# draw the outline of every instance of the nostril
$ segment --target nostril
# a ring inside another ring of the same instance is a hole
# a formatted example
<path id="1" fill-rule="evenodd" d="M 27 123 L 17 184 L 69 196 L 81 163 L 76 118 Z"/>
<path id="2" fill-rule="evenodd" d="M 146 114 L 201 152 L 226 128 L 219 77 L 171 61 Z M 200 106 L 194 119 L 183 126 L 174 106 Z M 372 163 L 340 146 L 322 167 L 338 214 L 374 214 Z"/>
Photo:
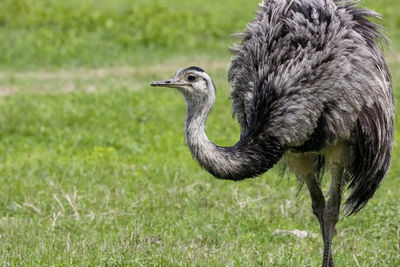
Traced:
<path id="1" fill-rule="evenodd" d="M 168 84 L 172 82 L 170 81 L 166 81 L 167 82 L 164 82 Z"/>

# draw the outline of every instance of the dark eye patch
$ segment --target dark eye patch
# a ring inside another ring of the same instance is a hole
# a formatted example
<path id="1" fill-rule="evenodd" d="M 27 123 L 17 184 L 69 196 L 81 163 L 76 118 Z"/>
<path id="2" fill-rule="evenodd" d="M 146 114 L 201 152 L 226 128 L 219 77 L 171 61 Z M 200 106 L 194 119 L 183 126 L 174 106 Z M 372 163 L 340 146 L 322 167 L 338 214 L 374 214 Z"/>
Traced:
<path id="1" fill-rule="evenodd" d="M 192 82 L 196 80 L 196 76 L 194 75 L 188 75 L 187 78 L 188 81 Z"/>

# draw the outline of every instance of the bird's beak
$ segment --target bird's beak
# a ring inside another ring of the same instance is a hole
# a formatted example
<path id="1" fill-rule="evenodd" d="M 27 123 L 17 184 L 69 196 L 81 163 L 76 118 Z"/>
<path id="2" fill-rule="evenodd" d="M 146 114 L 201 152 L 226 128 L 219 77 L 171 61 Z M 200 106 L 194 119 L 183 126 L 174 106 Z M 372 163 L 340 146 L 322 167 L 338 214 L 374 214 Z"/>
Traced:
<path id="1" fill-rule="evenodd" d="M 185 86 L 187 86 L 191 84 L 179 82 L 174 78 L 171 79 L 162 81 L 152 81 L 150 85 L 154 87 L 162 87 L 179 88 L 177 89 L 182 88 Z"/>
<path id="2" fill-rule="evenodd" d="M 178 83 L 174 80 L 176 79 L 168 79 L 170 80 L 159 81 L 155 81 L 151 82 L 151 86 L 156 87 L 170 87 L 174 88 L 178 86 L 180 86 L 182 85 Z"/>

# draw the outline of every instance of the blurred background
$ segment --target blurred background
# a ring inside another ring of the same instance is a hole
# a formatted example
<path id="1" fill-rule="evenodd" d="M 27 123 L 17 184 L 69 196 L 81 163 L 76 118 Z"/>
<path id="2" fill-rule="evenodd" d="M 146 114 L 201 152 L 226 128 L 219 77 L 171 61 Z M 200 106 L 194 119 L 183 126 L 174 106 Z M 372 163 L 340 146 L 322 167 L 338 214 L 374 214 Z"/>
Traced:
<path id="1" fill-rule="evenodd" d="M 256 1 L 230 1 L 226 3 L 216 3 L 208 4 L 203 1 L 153 1 L 137 0 L 133 1 L 123 0 L 111 1 L 79 0 L 65 1 L 41 0 L 37 1 L 27 0 L 5 0 L 0 3 L 1 51 L 0 63 L 4 66 L 12 66 L 25 68 L 29 66 L 43 67 L 54 66 L 100 66 L 114 64 L 138 64 L 145 59 L 162 60 L 166 55 L 179 56 L 201 53 L 206 54 L 211 53 L 217 55 L 221 53 L 227 55 L 227 47 L 231 43 L 230 34 L 242 29 L 253 16 L 257 3 Z"/>
<path id="2" fill-rule="evenodd" d="M 254 17 L 258 1 L 236 0 L 212 3 L 196 0 L 188 1 L 124 0 L 108 1 L 102 0 L 66 1 L 44 0 L 2 0 L 0 4 L 0 59 L 1 67 L 6 68 L 15 67 L 22 68 L 70 66 L 101 66 L 113 64 L 141 64 L 144 59 L 153 61 L 162 60 L 166 57 L 191 56 L 199 54 L 217 56 L 227 59 L 228 53 L 227 49 L 232 43 L 231 34 L 242 30 L 247 22 Z M 398 13 L 396 0 L 386 0 L 378 1 L 366 0 L 360 3 L 380 12 L 385 18 L 382 24 L 387 28 L 388 34 L 394 42 L 395 50 L 400 38 L 400 20 Z"/>
<path id="3" fill-rule="evenodd" d="M 239 127 L 232 117 L 226 71 L 230 61 L 229 47 L 236 41 L 229 36 L 242 30 L 254 16 L 259 1 L 249 0 L 216 1 L 206 0 L 177 1 L 130 0 L 0 0 L 0 265 L 55 266 L 91 266 L 95 265 L 170 266 L 194 265 L 205 266 L 319 266 L 321 259 L 322 243 L 318 223 L 312 214 L 308 192 L 299 189 L 293 176 L 281 178 L 278 170 L 274 169 L 258 178 L 236 183 L 217 180 L 200 168 L 190 155 L 183 142 L 184 102 L 177 92 L 163 88 L 149 88 L 150 81 L 170 78 L 178 68 L 196 65 L 204 68 L 213 77 L 218 89 L 217 102 L 208 120 L 207 131 L 211 140 L 220 145 L 233 145 L 239 136 Z M 400 266 L 400 148 L 396 143 L 390 173 L 374 197 L 362 212 L 349 218 L 340 217 L 334 242 L 335 259 L 338 266 Z M 400 67 L 400 6 L 397 0 L 362 0 L 360 5 L 383 14 L 382 24 L 392 44 L 385 52 L 392 75 L 395 100 L 399 107 Z M 273 234 L 280 230 L 308 230 L 307 238 Z M 396 138 L 400 138 L 400 111 L 396 109 Z"/>

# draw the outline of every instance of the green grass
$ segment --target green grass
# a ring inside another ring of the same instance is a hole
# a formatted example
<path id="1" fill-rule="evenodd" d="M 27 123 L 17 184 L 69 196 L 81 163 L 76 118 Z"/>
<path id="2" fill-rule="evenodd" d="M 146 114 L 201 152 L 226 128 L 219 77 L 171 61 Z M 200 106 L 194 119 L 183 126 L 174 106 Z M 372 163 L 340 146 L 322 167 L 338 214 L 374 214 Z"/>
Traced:
<path id="1" fill-rule="evenodd" d="M 239 138 L 239 127 L 231 117 L 226 68 L 230 60 L 227 52 L 214 56 L 231 42 L 226 36 L 251 18 L 256 5 L 237 0 L 228 4 L 238 17 L 227 13 L 226 21 L 217 13 L 224 9 L 222 4 L 200 1 L 164 3 L 160 1 L 135 1 L 138 6 L 147 5 L 150 10 L 160 5 L 170 11 L 191 13 L 198 21 L 204 16 L 222 30 L 215 36 L 205 34 L 210 40 L 208 47 L 199 47 L 197 34 L 202 32 L 189 33 L 188 44 L 175 42 L 168 45 L 155 43 L 153 49 L 140 44 L 132 48 L 118 48 L 115 54 L 103 54 L 109 42 L 117 42 L 104 28 L 93 34 L 90 27 L 101 25 L 100 19 L 81 24 L 72 20 L 97 11 L 105 21 L 111 14 L 119 14 L 119 3 L 123 7 L 129 6 L 129 1 L 84 1 L 73 1 L 60 4 L 55 1 L 7 1 L 0 2 L 0 38 L 6 38 L 7 31 L 16 36 L 27 34 L 27 40 L 43 40 L 44 44 L 27 50 L 28 43 L 0 42 L 1 51 L 0 102 L 0 266 L 95 266 L 99 265 L 166 266 L 196 265 L 201 266 L 317 266 L 321 263 L 322 245 L 318 223 L 312 214 L 309 193 L 303 189 L 297 197 L 297 183 L 293 177 L 280 179 L 276 168 L 258 178 L 237 183 L 217 180 L 199 168 L 183 143 L 184 102 L 178 93 L 169 89 L 149 87 L 149 81 L 169 78 L 178 67 L 195 64 L 204 67 L 215 80 L 218 89 L 217 102 L 209 118 L 207 129 L 210 139 L 221 145 L 231 145 Z M 396 142 L 390 174 L 365 209 L 355 216 L 340 219 L 334 241 L 334 253 L 337 266 L 400 266 L 400 166 L 400 147 Z M 395 0 L 377 3 L 365 0 L 365 5 L 380 11 L 388 17 L 385 22 L 393 42 L 393 51 L 387 55 L 392 74 L 396 102 L 399 107 L 400 69 L 398 24 L 400 11 Z M 63 34 L 47 39 L 40 39 L 39 25 L 45 23 L 47 16 L 60 18 L 56 25 L 46 22 L 49 28 L 74 22 L 79 46 L 66 42 L 71 53 L 59 58 L 56 51 L 45 51 L 49 40 L 58 40 Z M 317 235 L 304 238 L 272 234 L 277 230 L 304 230 Z M 167 26 L 172 33 L 181 20 L 171 25 L 158 18 L 151 23 Z M 131 24 L 121 25 L 113 33 L 122 35 Z M 131 52 L 154 51 L 150 54 L 128 56 Z M 22 5 L 19 16 L 9 5 Z M 400 130 L 400 111 L 397 107 L 396 127 Z M 123 20 L 123 15 L 115 15 L 116 26 Z M 46 12 L 39 21 L 35 12 Z M 175 34 L 186 34 L 191 25 Z M 167 56 L 162 63 L 156 63 L 161 55 Z M 140 57 L 147 58 L 145 62 L 134 61 Z M 398 129 L 395 135 L 399 141 L 400 133 Z M 179 51 L 172 53 L 176 44 Z M 199 15 L 194 11 L 200 6 Z M 198 48 L 201 55 L 194 55 Z M 79 14 L 70 18 L 68 14 Z"/>
<path id="2" fill-rule="evenodd" d="M 247 23 L 252 19 L 257 8 L 258 0 L 205 1 L 201 0 L 182 1 L 138 0 L 133 1 L 125 0 L 108 1 L 104 0 L 72 0 L 68 1 L 48 0 L 1 0 L 0 5 L 0 69 L 18 69 L 68 66 L 69 67 L 84 66 L 95 67 L 108 65 L 133 64 L 137 65 L 144 61 L 153 63 L 161 60 L 165 61 L 181 55 L 191 56 L 195 54 L 210 58 L 228 58 L 229 54 L 227 47 L 232 44 L 231 34 L 242 31 Z M 388 35 L 399 48 L 400 41 L 400 18 L 398 14 L 398 0 L 379 1 L 365 0 L 361 4 L 382 13 L 384 17 L 383 25 L 388 29 Z"/>
<path id="3" fill-rule="evenodd" d="M 171 53 L 175 55 L 193 53 L 210 54 L 212 50 L 214 55 L 222 53 L 226 56 L 228 52 L 227 47 L 230 42 L 230 34 L 243 29 L 245 24 L 253 17 L 257 1 L 243 1 L 237 0 L 226 2 L 218 2 L 207 5 L 201 0 L 182 1 L 136 0 L 134 2 L 126 0 L 108 1 L 103 0 L 97 1 L 91 0 L 81 1 L 75 0 L 69 1 L 47 0 L 3 0 L 0 4 L 0 59 L 0 67 L 6 67 L 22 68 L 27 65 L 34 66 L 94 66 L 116 64 L 130 64 L 149 59 L 149 54 L 153 60 L 159 60 L 165 57 L 171 57 Z M 154 57 L 155 52 L 159 57 Z"/>

